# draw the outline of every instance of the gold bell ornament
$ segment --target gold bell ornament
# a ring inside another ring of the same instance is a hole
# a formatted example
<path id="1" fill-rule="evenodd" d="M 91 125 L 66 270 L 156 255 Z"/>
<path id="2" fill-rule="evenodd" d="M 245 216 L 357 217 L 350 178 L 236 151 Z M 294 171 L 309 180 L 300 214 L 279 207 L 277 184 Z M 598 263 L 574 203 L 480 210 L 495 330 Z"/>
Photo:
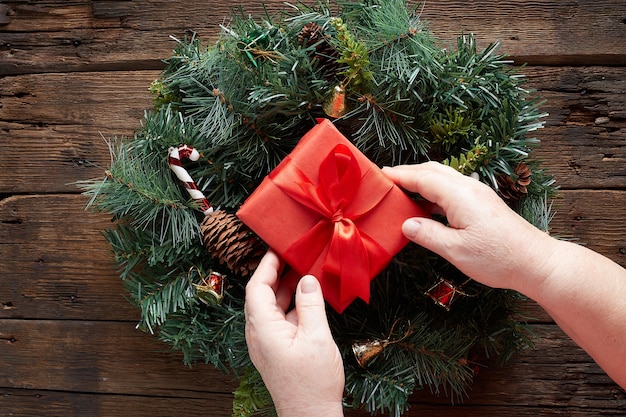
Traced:
<path id="1" fill-rule="evenodd" d="M 405 340 L 412 332 L 409 320 L 406 320 L 406 329 L 403 335 L 397 339 L 392 339 L 392 336 L 398 323 L 402 319 L 398 319 L 392 326 L 388 335 L 387 338 L 381 340 L 377 339 L 365 341 L 357 341 L 352 344 L 352 350 L 357 362 L 362 368 L 366 368 L 368 364 L 382 352 L 388 346 Z"/>
<path id="2" fill-rule="evenodd" d="M 345 87 L 342 85 L 338 85 L 334 87 L 334 88 L 329 98 L 323 103 L 322 107 L 324 111 L 329 117 L 338 118 L 343 116 L 348 113 L 350 109 L 349 109 Z"/>

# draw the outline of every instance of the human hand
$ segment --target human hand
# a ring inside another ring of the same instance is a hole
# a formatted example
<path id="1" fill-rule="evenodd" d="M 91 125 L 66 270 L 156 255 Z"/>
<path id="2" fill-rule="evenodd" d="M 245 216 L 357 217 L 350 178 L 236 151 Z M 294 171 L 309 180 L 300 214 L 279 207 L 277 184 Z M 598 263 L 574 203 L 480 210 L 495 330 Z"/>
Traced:
<path id="1" fill-rule="evenodd" d="M 339 350 L 332 337 L 326 316 L 324 302 L 320 285 L 314 276 L 304 276 L 296 287 L 295 309 L 287 312 L 294 291 L 279 281 L 281 262 L 275 253 L 270 250 L 264 257 L 247 285 L 245 308 L 246 322 L 245 333 L 251 360 L 259 371 L 271 395 L 279 416 L 323 417 L 343 416 L 342 399 L 345 381 L 343 363 Z"/>
<path id="2" fill-rule="evenodd" d="M 407 219 L 403 225 L 403 232 L 408 239 L 442 256 L 471 278 L 491 287 L 510 288 L 524 292 L 526 286 L 538 284 L 526 280 L 530 276 L 541 280 L 549 273 L 540 271 L 547 264 L 554 249 L 554 241 L 546 234 L 533 226 L 508 207 L 490 187 L 447 166 L 434 162 L 385 168 L 384 173 L 402 188 L 420 195 L 436 205 L 435 211 L 446 216 L 449 227 L 432 219 L 422 218 Z M 529 268 L 536 268 L 529 274 Z"/>

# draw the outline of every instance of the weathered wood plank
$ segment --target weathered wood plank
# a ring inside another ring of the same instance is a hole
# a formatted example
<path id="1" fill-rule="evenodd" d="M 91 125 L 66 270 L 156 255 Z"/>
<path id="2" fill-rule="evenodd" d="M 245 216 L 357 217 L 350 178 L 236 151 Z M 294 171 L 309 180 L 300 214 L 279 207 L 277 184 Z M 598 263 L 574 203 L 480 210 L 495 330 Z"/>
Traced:
<path id="1" fill-rule="evenodd" d="M 15 74 L 68 71 L 95 71 L 129 69 L 153 69 L 162 67 L 162 59 L 170 56 L 173 45 L 169 36 L 182 38 L 195 32 L 208 42 L 214 41 L 220 33 L 219 24 L 229 17 L 231 8 L 243 3 L 213 2 L 208 8 L 206 3 L 184 3 L 173 1 L 134 2 L 130 1 L 89 1 L 84 0 L 69 3 L 62 1 L 45 1 L 25 4 L 19 1 L 8 1 L 10 23 L 2 27 L 4 41 L 0 50 L 0 74 Z M 256 15 L 263 15 L 263 5 L 259 2 L 243 2 L 247 11 Z M 283 1 L 270 0 L 265 3 L 270 11 L 283 8 Z"/>
<path id="2" fill-rule="evenodd" d="M 545 101 L 543 109 L 551 114 L 546 120 L 546 128 L 539 133 L 543 142 L 535 153 L 535 157 L 544 160 L 560 186 L 564 188 L 615 188 L 624 189 L 626 185 L 626 68 L 600 68 L 596 67 L 576 68 L 533 67 L 527 69 L 530 84 Z"/>
<path id="3" fill-rule="evenodd" d="M 622 191 L 600 190 L 579 190 L 581 191 L 562 192 L 562 199 L 555 202 L 556 216 L 551 224 L 553 234 L 565 238 L 573 238 L 577 242 L 608 257 L 626 268 L 626 222 L 626 193 Z"/>
<path id="4" fill-rule="evenodd" d="M 0 355 L 3 359 L 3 365 L 0 371 L 0 387 L 9 388 L 42 389 L 47 390 L 171 397 L 210 398 L 213 393 L 231 393 L 236 386 L 231 375 L 224 374 L 209 365 L 198 364 L 191 368 L 184 365 L 180 352 L 171 352 L 167 346 L 159 342 L 152 336 L 135 329 L 132 322 L 101 322 L 69 320 L 0 320 Z"/>
<path id="5" fill-rule="evenodd" d="M 151 81 L 158 76 L 158 71 L 26 75 L 0 78 L 0 164 L 0 193 L 46 192 L 72 192 L 77 190 L 69 183 L 101 176 L 110 159 L 105 140 L 118 136 L 132 136 L 134 130 L 139 128 L 144 111 L 152 106 L 148 90 Z M 542 141 L 534 156 L 542 160 L 562 188 L 607 188 L 626 189 L 626 68 L 598 67 L 529 67 L 524 70 L 529 80 L 528 87 L 535 89 L 546 102 L 541 109 L 550 113 L 545 128 L 535 133 Z"/>
<path id="6" fill-rule="evenodd" d="M 0 320 L 0 354 L 5 365 L 0 370 L 0 386 L 4 388 L 26 388 L 33 390 L 76 392 L 84 394 L 97 393 L 186 398 L 211 400 L 216 394 L 228 395 L 236 387 L 228 376 L 220 373 L 209 366 L 199 365 L 189 368 L 184 366 L 178 353 L 159 352 L 163 347 L 155 344 L 150 336 L 137 331 L 128 323 L 78 321 Z M 492 364 L 479 373 L 469 398 L 464 402 L 464 406 L 495 406 L 576 407 L 603 410 L 608 413 L 626 409 L 626 395 L 566 336 L 551 326 L 533 326 L 539 337 L 535 350 L 518 354 L 504 369 Z M 433 396 L 427 392 L 418 392 L 413 397 L 416 402 L 442 406 L 450 404 L 450 398 Z M 419 405 L 409 415 L 418 415 Z M 576 384 L 576 392 L 572 393 L 571 384 Z"/>
<path id="7" fill-rule="evenodd" d="M 25 76 L 0 78 L 0 170 L 0 193 L 40 192 L 77 192 L 77 188 L 71 184 L 78 180 L 99 177 L 110 162 L 109 152 L 106 141 L 118 136 L 132 136 L 134 130 L 138 129 L 145 110 L 151 108 L 151 98 L 148 92 L 149 85 L 159 74 L 154 71 L 135 72 L 29 75 Z"/>
<path id="8" fill-rule="evenodd" d="M 89 416 L 108 417 L 132 416 L 137 417 L 181 416 L 190 417 L 232 417 L 232 395 L 214 393 L 208 399 L 202 398 L 138 396 L 134 395 L 122 395 L 79 393 L 43 390 L 5 389 L 0 388 L 0 394 L 3 416 L 35 417 L 48 416 L 81 417 Z"/>
<path id="9" fill-rule="evenodd" d="M 119 125 L 114 124 L 106 127 L 70 125 L 49 125 L 10 123 L 0 122 L 0 194 L 8 195 L 28 192 L 37 193 L 49 193 L 53 192 L 74 193 L 79 191 L 75 184 L 76 181 L 100 177 L 111 162 L 107 142 L 117 136 L 132 135 L 133 130 L 139 123 L 139 118 L 131 118 L 132 122 L 127 123 L 121 120 Z M 106 115 L 102 119 L 109 119 Z"/>
<path id="10" fill-rule="evenodd" d="M 626 406 L 626 392 L 612 382 L 600 368 L 579 348 L 555 326 L 532 326 L 538 336 L 535 350 L 516 355 L 512 362 L 503 367 L 492 365 L 479 373 L 468 399 L 463 402 L 464 405 L 494 405 L 550 407 L 557 409 L 564 407 L 575 407 L 580 410 L 588 408 L 604 408 L 613 413 L 617 410 L 624 410 Z M 430 403 L 435 403 L 435 399 L 426 393 L 417 393 L 413 398 Z M 450 404 L 444 397 L 438 399 L 438 403 L 442 405 Z"/>
<path id="11" fill-rule="evenodd" d="M 32 74 L 20 76 L 0 78 L 0 91 L 2 91 L 2 106 L 0 110 L 0 120 L 40 126 L 53 125 L 67 125 L 105 127 L 115 126 L 121 123 L 123 129 L 133 119 L 138 120 L 143 114 L 143 109 L 151 107 L 150 96 L 148 91 L 150 84 L 159 73 L 151 71 L 142 71 L 132 72 L 57 74 Z"/>
<path id="12" fill-rule="evenodd" d="M 44 413 L 49 416 L 80 417 L 88 416 L 113 417 L 125 416 L 131 413 L 133 417 L 183 416 L 188 417 L 231 417 L 233 411 L 229 408 L 232 396 L 221 394 L 213 394 L 210 399 L 182 398 L 170 398 L 100 394 L 74 393 L 36 390 L 0 389 L 0 395 L 3 399 L 3 411 L 7 416 L 16 415 L 23 417 L 39 417 Z M 553 417 L 557 416 L 580 417 L 588 417 L 592 415 L 623 415 L 623 411 L 618 408 L 611 410 L 587 407 L 583 409 L 568 407 L 539 409 L 533 406 L 502 406 L 457 404 L 453 407 L 427 403 L 414 403 L 405 416 L 410 417 L 426 416 L 433 417 L 449 417 L 453 415 L 468 417 L 503 416 L 528 417 Z M 358 410 L 346 410 L 345 417 L 369 417 L 371 414 Z"/>
<path id="13" fill-rule="evenodd" d="M 196 31 L 202 38 L 212 42 L 219 33 L 219 23 L 227 21 L 232 6 L 242 5 L 247 13 L 258 16 L 264 16 L 261 2 L 240 1 L 230 3 L 223 1 L 212 3 L 210 8 L 203 2 L 184 3 L 158 0 L 138 2 L 126 1 L 81 1 L 69 2 L 57 1 L 25 2 L 13 0 L 3 2 L 8 9 L 8 23 L 1 26 L 0 74 L 13 74 L 134 68 L 138 69 L 157 68 L 162 65 L 159 60 L 170 56 L 171 48 L 168 35 L 180 37 Z M 515 57 L 516 61 L 536 64 L 572 64 L 576 65 L 621 64 L 626 63 L 626 34 L 621 0 L 551 1 L 508 1 L 495 3 L 487 0 L 461 3 L 450 0 L 426 3 L 422 11 L 422 18 L 430 23 L 433 33 L 446 44 L 462 33 L 475 32 L 481 46 L 497 40 L 503 42 L 503 51 Z M 264 2 L 273 11 L 283 8 L 283 1 L 271 0 Z"/>
<path id="14" fill-rule="evenodd" d="M 3 288 L 0 292 L 0 317 L 23 318 L 63 318 L 80 320 L 89 318 L 117 320 L 139 320 L 139 312 L 124 297 L 128 295 L 115 271 L 111 257 L 101 241 L 79 243 L 45 242 L 19 245 L 13 244 L 0 244 L 0 253 L 3 258 L 1 272 Z"/>
<path id="15" fill-rule="evenodd" d="M 87 199 L 81 197 L 57 196 L 31 196 L 11 197 L 0 201 L 0 280 L 2 284 L 0 291 L 0 316 L 13 318 L 123 320 L 137 321 L 139 317 L 138 311 L 125 299 L 127 293 L 117 275 L 110 248 L 101 234 L 110 224 L 107 216 L 91 214 L 82 210 Z"/>
<path id="16" fill-rule="evenodd" d="M 452 0 L 437 1 L 435 7 L 427 2 L 422 16 L 425 20 L 433 22 L 433 32 L 442 39 L 452 39 L 457 33 L 475 33 L 483 46 L 496 39 L 502 42 L 504 52 L 514 57 L 517 63 L 529 63 L 535 65 L 592 65 L 625 64 L 623 38 L 626 34 L 624 27 L 623 4 L 620 0 L 609 1 L 603 4 L 589 0 L 580 1 L 568 0 L 555 2 L 549 0 L 529 1 L 485 1 L 459 2 Z"/>

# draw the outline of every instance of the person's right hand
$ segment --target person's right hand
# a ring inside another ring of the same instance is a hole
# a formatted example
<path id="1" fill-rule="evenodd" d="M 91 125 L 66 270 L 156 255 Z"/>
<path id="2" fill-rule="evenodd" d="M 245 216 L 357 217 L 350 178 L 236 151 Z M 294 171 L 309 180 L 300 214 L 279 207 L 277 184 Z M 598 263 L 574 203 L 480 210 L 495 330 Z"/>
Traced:
<path id="1" fill-rule="evenodd" d="M 523 290 L 525 286 L 539 284 L 526 282 L 525 276 L 545 277 L 551 272 L 541 270 L 548 262 L 554 249 L 554 240 L 528 222 L 508 207 L 490 187 L 447 166 L 434 162 L 428 162 L 423 164 L 398 166 L 383 169 L 384 173 L 403 189 L 417 193 L 436 205 L 436 211 L 446 216 L 449 226 L 428 218 L 408 218 L 403 225 L 403 232 L 407 238 L 445 258 L 470 277 L 488 286 Z M 522 276 L 529 268 L 535 268 L 532 274 Z"/>
<path id="2" fill-rule="evenodd" d="M 527 222 L 508 207 L 491 188 L 446 166 L 433 162 L 425 164 L 387 168 L 383 171 L 397 184 L 407 190 L 420 193 L 423 197 L 436 204 L 447 217 L 449 227 L 431 219 L 421 218 L 407 219 L 403 225 L 403 232 L 410 240 L 441 255 L 470 277 L 486 285 L 517 290 L 534 300 L 543 307 L 569 336 L 592 356 L 601 367 L 622 387 L 626 387 L 626 327 L 624 320 L 626 313 L 626 270 L 608 258 L 582 246 L 552 238 Z"/>
<path id="3" fill-rule="evenodd" d="M 270 393 L 279 416 L 324 417 L 343 416 L 342 401 L 345 380 L 342 358 L 332 336 L 327 319 L 322 291 L 319 283 L 315 277 L 308 275 L 300 279 L 296 289 L 295 308 L 288 310 L 293 294 L 293 288 L 280 279 L 281 261 L 273 251 L 269 250 L 246 286 L 245 314 L 246 318 L 245 334 L 251 360 L 261 375 Z"/>

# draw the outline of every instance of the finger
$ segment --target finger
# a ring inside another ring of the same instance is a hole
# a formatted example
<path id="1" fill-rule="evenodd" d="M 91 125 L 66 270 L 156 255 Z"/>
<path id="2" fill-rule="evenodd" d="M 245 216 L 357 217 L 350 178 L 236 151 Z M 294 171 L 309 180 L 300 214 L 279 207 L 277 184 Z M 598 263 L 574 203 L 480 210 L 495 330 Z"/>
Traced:
<path id="1" fill-rule="evenodd" d="M 262 259 L 259 265 L 246 286 L 245 307 L 246 315 L 254 316 L 258 315 L 263 316 L 275 310 L 277 303 L 275 291 L 278 285 L 278 272 L 281 266 L 281 261 L 274 252 L 270 250 L 266 254 Z"/>
<path id="2" fill-rule="evenodd" d="M 298 283 L 301 277 L 301 275 L 294 270 L 290 269 L 282 276 L 281 276 L 278 288 L 276 292 L 277 303 L 283 311 L 287 311 L 291 305 L 294 298 L 294 294 Z"/>
<path id="3" fill-rule="evenodd" d="M 408 239 L 417 244 L 438 254 L 448 260 L 454 259 L 453 253 L 460 244 L 459 230 L 444 225 L 437 221 L 425 218 L 410 218 L 405 221 L 402 226 L 403 233 Z"/>
<path id="4" fill-rule="evenodd" d="M 314 276 L 310 275 L 306 275 L 300 281 L 296 290 L 296 296 L 295 307 L 297 315 L 298 325 L 298 332 L 303 332 L 309 338 L 319 339 L 324 340 L 331 337 L 325 309 L 325 304 L 320 284 Z"/>
<path id="5" fill-rule="evenodd" d="M 282 263 L 279 257 L 273 250 L 269 249 L 261 260 L 255 271 L 250 279 L 248 284 L 263 284 L 268 285 L 271 287 L 275 287 L 278 281 L 279 274 L 282 269 Z"/>
<path id="6" fill-rule="evenodd" d="M 382 170 L 392 181 L 405 190 L 412 192 L 417 192 L 429 201 L 445 209 L 446 202 L 449 196 L 457 195 L 462 188 L 463 181 L 469 179 L 453 169 L 442 164 L 434 162 L 428 162 L 423 164 L 413 165 L 403 165 L 390 168 L 386 167 Z"/>

